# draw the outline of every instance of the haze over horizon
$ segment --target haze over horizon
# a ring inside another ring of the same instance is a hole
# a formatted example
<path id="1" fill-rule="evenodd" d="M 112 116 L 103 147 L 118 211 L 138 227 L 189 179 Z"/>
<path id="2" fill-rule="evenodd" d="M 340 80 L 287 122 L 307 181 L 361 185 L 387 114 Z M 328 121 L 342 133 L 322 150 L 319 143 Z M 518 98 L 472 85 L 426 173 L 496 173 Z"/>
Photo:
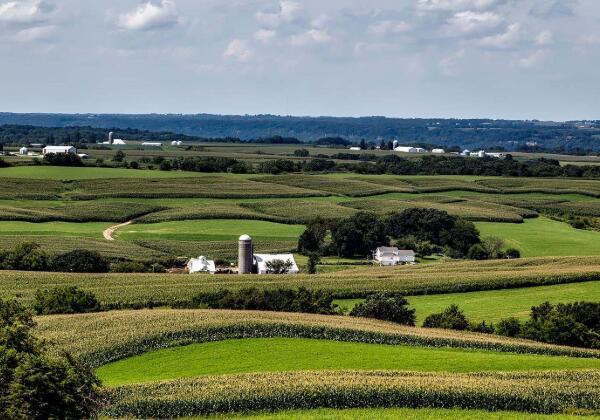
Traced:
<path id="1" fill-rule="evenodd" d="M 101 3 L 70 0 L 0 0 L 0 111 L 64 113 L 146 113 L 248 115 L 266 114 L 304 116 L 380 116 L 407 118 L 484 118 L 555 121 L 600 119 L 600 24 L 600 2 L 593 0 L 358 0 L 301 1 L 285 0 L 239 0 L 228 2 L 216 0 L 107 0 Z"/>

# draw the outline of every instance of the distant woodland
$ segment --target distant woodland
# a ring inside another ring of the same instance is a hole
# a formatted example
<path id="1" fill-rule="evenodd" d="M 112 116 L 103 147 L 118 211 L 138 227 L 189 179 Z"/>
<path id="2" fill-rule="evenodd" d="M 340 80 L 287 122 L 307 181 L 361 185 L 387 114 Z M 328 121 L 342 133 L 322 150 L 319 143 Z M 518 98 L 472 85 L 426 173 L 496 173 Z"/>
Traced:
<path id="1" fill-rule="evenodd" d="M 595 153 L 600 152 L 600 121 L 557 123 L 553 122 L 476 119 L 465 120 L 451 119 L 401 119 L 378 117 L 348 118 L 324 117 L 285 117 L 268 115 L 248 116 L 222 116 L 205 114 L 191 115 L 168 115 L 158 114 L 136 115 L 106 114 L 24 114 L 0 113 L 0 142 L 5 143 L 17 142 L 25 136 L 29 139 L 50 144 L 68 142 L 76 143 L 82 139 L 91 142 L 103 140 L 108 130 L 114 131 L 116 136 L 132 140 L 161 141 L 172 140 L 195 141 L 219 140 L 236 141 L 260 141 L 266 139 L 278 139 L 281 143 L 310 142 L 326 137 L 340 137 L 357 144 L 362 139 L 374 143 L 396 139 L 404 144 L 423 144 L 459 148 L 516 151 L 538 151 L 577 154 Z M 38 127 L 52 128 L 47 130 Z"/>

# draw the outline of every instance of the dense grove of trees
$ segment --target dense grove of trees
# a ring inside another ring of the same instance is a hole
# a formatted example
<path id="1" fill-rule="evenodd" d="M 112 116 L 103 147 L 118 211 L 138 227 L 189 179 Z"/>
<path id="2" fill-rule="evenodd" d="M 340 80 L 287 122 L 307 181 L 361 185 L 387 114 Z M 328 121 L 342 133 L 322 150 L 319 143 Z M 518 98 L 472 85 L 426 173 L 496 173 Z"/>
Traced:
<path id="1" fill-rule="evenodd" d="M 33 243 L 24 243 L 15 246 L 12 250 L 0 251 L 0 270 L 48 271 L 67 272 L 80 272 L 97 273 L 108 272 L 110 267 L 108 262 L 97 251 L 81 250 L 75 250 L 53 256 L 50 255 L 40 248 L 39 244 Z"/>
<path id="2" fill-rule="evenodd" d="M 464 148 L 504 148 L 508 150 L 542 150 L 573 153 L 588 151 L 600 151 L 598 139 L 600 121 L 590 122 L 583 130 L 578 122 L 555 123 L 550 122 L 477 119 L 460 120 L 456 119 L 403 119 L 379 117 L 346 118 L 324 117 L 297 117 L 265 115 L 249 116 L 224 116 L 203 114 L 195 115 L 150 115 L 24 114 L 0 113 L 0 124 L 15 124 L 51 127 L 83 127 L 92 126 L 103 130 L 102 139 L 110 129 L 123 138 L 133 138 L 112 127 L 128 127 L 132 130 L 149 130 L 153 132 L 170 132 L 205 138 L 240 138 L 244 140 L 265 138 L 272 136 L 292 137 L 309 142 L 325 137 L 339 137 L 355 142 L 361 139 L 397 139 L 403 143 L 418 143 L 437 144 L 447 147 L 458 145 Z M 146 140 L 161 140 L 161 137 Z"/>
<path id="3" fill-rule="evenodd" d="M 426 250 L 425 256 L 437 251 L 443 252 L 452 257 L 465 257 L 472 247 L 480 243 L 479 233 L 474 224 L 435 209 L 413 208 L 390 214 L 382 217 L 372 213 L 360 212 L 346 219 L 329 221 L 318 219 L 311 221 L 299 238 L 298 251 L 304 254 L 336 255 L 345 257 L 368 256 L 379 246 L 386 246 L 392 241 L 402 245 L 407 240 L 414 245 L 417 252 Z M 326 244 L 328 232 L 331 240 Z"/>
<path id="4" fill-rule="evenodd" d="M 69 356 L 54 356 L 49 353 L 42 342 L 32 335 L 35 324 L 30 312 L 16 302 L 0 300 L 0 418 L 7 419 L 78 419 L 93 418 L 99 403 L 99 381 L 91 370 L 77 363 Z"/>

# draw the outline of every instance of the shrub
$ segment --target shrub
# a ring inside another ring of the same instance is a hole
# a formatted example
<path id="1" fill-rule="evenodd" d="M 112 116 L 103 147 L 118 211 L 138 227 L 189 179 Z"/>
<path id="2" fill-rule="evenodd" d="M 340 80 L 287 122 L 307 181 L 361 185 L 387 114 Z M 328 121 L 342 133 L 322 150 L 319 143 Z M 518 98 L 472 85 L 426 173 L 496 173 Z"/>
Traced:
<path id="1" fill-rule="evenodd" d="M 313 253 L 311 253 L 308 258 L 307 266 L 307 270 L 308 274 L 316 274 L 317 272 L 317 266 L 320 262 L 320 258 L 319 254 Z"/>
<path id="2" fill-rule="evenodd" d="M 76 362 L 70 356 L 58 357 L 50 357 L 45 348 L 31 333 L 34 323 L 30 314 L 19 303 L 0 300 L 0 384 L 0 418 L 13 419 L 77 419 L 94 417 L 98 404 L 99 396 L 98 392 L 99 382 L 92 371 Z"/>
<path id="3" fill-rule="evenodd" d="M 80 249 L 79 250 L 75 250 L 59 255 L 53 259 L 52 266 L 55 271 L 85 273 L 103 273 L 108 272 L 110 267 L 108 261 L 100 254 L 96 251 L 92 251 Z"/>
<path id="4" fill-rule="evenodd" d="M 495 328 L 493 324 L 487 324 L 486 321 L 482 321 L 479 323 L 470 323 L 468 330 L 472 332 L 483 333 L 488 334 L 492 334 L 495 332 Z"/>
<path id="5" fill-rule="evenodd" d="M 517 259 L 521 257 L 521 254 L 519 250 L 515 248 L 508 248 L 505 252 L 506 258 L 511 259 Z"/>
<path id="6" fill-rule="evenodd" d="M 495 236 L 486 236 L 482 241 L 482 245 L 490 259 L 496 259 L 503 258 L 505 255 L 504 251 L 505 243 L 503 239 Z"/>
<path id="7" fill-rule="evenodd" d="M 358 317 L 372 318 L 394 322 L 400 324 L 414 326 L 416 321 L 415 310 L 408 307 L 408 301 L 402 295 L 395 293 L 379 293 L 370 296 L 363 302 L 355 306 L 350 313 L 351 316 Z"/>
<path id="8" fill-rule="evenodd" d="M 328 231 L 327 223 L 320 217 L 309 222 L 304 232 L 300 236 L 298 242 L 298 251 L 304 255 L 308 255 L 319 252 L 321 251 Z"/>
<path id="9" fill-rule="evenodd" d="M 467 256 L 468 259 L 477 260 L 484 260 L 488 259 L 489 255 L 488 255 L 487 251 L 482 244 L 476 244 L 472 246 L 471 246 L 468 251 Z"/>
<path id="10" fill-rule="evenodd" d="M 509 318 L 503 319 L 499 321 L 496 327 L 496 334 L 509 337 L 518 337 L 521 331 L 521 322 L 516 318 L 513 317 Z"/>
<path id="11" fill-rule="evenodd" d="M 62 314 L 84 313 L 97 312 L 101 310 L 100 304 L 93 293 L 84 291 L 75 286 L 68 287 L 59 287 L 48 290 L 38 290 L 35 295 L 34 310 L 39 315 Z"/>
<path id="12" fill-rule="evenodd" d="M 424 320 L 423 327 L 430 328 L 439 328 L 457 330 L 465 330 L 469 327 L 469 323 L 464 313 L 457 305 L 453 304 L 440 313 L 430 315 Z"/>
<path id="13" fill-rule="evenodd" d="M 266 263 L 267 273 L 270 274 L 286 274 L 290 271 L 293 266 L 293 262 L 290 260 L 285 260 L 275 259 Z"/>
<path id="14" fill-rule="evenodd" d="M 309 150 L 305 149 L 297 149 L 299 150 L 295 150 L 293 154 L 297 157 L 308 157 L 310 154 Z"/>

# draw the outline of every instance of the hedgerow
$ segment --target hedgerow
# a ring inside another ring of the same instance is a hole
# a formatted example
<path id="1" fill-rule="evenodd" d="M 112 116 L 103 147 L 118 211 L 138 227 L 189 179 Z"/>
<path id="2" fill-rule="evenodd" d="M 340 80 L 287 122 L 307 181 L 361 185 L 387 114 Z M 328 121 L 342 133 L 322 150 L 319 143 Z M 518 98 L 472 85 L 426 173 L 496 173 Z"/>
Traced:
<path id="1" fill-rule="evenodd" d="M 120 387 L 105 392 L 109 403 L 104 414 L 117 417 L 167 418 L 251 411 L 322 408 L 387 407 L 433 408 L 459 407 L 494 411 L 505 410 L 534 413 L 558 413 L 570 410 L 600 410 L 600 390 L 597 386 L 600 376 L 599 371 L 568 371 L 556 372 L 455 374 L 382 371 L 361 372 L 355 371 L 317 371 L 311 372 L 271 373 L 213 376 Z"/>

